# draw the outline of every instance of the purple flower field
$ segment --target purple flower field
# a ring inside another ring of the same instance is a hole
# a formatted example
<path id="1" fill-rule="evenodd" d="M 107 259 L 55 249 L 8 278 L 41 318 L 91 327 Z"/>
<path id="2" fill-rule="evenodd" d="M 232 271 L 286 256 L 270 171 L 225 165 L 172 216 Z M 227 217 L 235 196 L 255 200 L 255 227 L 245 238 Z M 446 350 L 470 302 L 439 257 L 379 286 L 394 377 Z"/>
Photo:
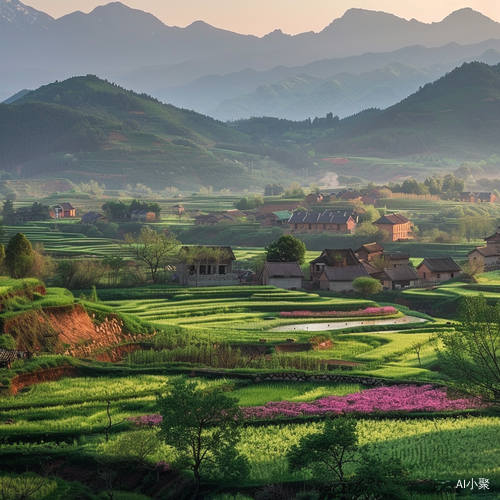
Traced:
<path id="1" fill-rule="evenodd" d="M 399 411 L 414 412 L 433 412 L 453 410 L 463 410 L 481 407 L 479 402 L 466 399 L 449 399 L 444 388 L 434 389 L 431 385 L 419 386 L 401 386 L 383 387 L 365 390 L 358 393 L 342 396 L 330 396 L 311 402 L 270 402 L 263 406 L 241 408 L 245 417 L 251 419 L 265 419 L 279 417 L 295 417 L 305 415 L 319 415 L 355 412 L 362 413 Z"/>

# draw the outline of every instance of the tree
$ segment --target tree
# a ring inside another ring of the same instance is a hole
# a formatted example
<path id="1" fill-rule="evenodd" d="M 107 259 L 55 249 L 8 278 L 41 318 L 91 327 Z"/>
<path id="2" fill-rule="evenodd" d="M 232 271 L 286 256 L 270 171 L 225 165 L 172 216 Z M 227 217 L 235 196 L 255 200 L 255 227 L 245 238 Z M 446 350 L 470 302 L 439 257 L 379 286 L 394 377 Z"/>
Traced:
<path id="1" fill-rule="evenodd" d="M 305 244 L 299 239 L 291 235 L 282 235 L 277 241 L 273 242 L 267 247 L 265 248 L 266 252 L 266 260 L 272 262 L 299 262 L 301 265 L 305 260 L 305 255 L 307 250 Z"/>
<path id="2" fill-rule="evenodd" d="M 27 276 L 34 259 L 34 251 L 30 242 L 23 233 L 18 233 L 10 238 L 10 239 L 5 250 L 5 264 L 12 278 L 23 278 Z"/>
<path id="3" fill-rule="evenodd" d="M 288 198 L 302 198 L 305 196 L 304 192 L 302 188 L 298 182 L 292 182 L 289 188 L 285 190 L 285 197 Z"/>
<path id="4" fill-rule="evenodd" d="M 15 212 L 14 208 L 13 201 L 12 199 L 6 199 L 6 200 L 3 205 L 2 215 L 3 217 L 3 223 L 8 225 L 12 224 Z"/>
<path id="5" fill-rule="evenodd" d="M 287 455 L 290 471 L 310 470 L 314 479 L 324 484 L 333 485 L 334 491 L 340 492 L 342 498 L 346 500 L 349 488 L 349 480 L 354 471 L 352 465 L 358 462 L 358 438 L 356 430 L 356 421 L 351 417 L 343 417 L 326 420 L 322 431 L 302 437 L 297 445 L 292 446 Z"/>
<path id="6" fill-rule="evenodd" d="M 195 381 L 181 378 L 174 380 L 170 393 L 160 395 L 157 399 L 158 410 L 161 415 L 160 434 L 166 444 L 176 448 L 177 458 L 172 466 L 192 471 L 195 479 L 195 489 L 191 499 L 197 498 L 202 476 L 219 476 L 229 480 L 244 478 L 249 472 L 248 461 L 235 448 L 240 439 L 242 417 L 237 398 L 230 397 L 222 388 L 201 389 Z"/>
<path id="7" fill-rule="evenodd" d="M 366 296 L 378 293 L 383 290 L 382 284 L 377 280 L 373 278 L 369 277 L 358 277 L 352 281 L 352 286 L 354 290 L 365 298 Z"/>
<path id="8" fill-rule="evenodd" d="M 327 419 L 324 424 L 323 429 L 318 432 L 302 437 L 297 445 L 292 446 L 287 455 L 290 471 L 309 470 L 316 481 L 324 485 L 323 498 L 340 498 L 344 500 L 355 498 L 359 500 L 401 500 L 408 497 L 405 487 L 407 473 L 399 459 L 371 454 L 359 447 L 356 427 L 358 422 L 351 416 L 340 416 L 334 419 Z"/>
<path id="9" fill-rule="evenodd" d="M 459 323 L 455 327 L 454 331 L 440 333 L 439 337 L 442 342 L 442 347 L 438 351 L 438 358 L 444 371 L 450 375 L 458 387 L 472 394 L 480 396 L 498 405 L 500 401 L 500 301 L 494 306 L 488 305 L 484 296 L 475 296 L 463 297 L 459 305 Z"/>
<path id="10" fill-rule="evenodd" d="M 458 221 L 459 225 L 459 230 L 462 236 L 464 236 L 469 243 L 473 239 L 482 238 L 488 235 L 493 229 L 494 225 L 492 220 L 482 215 L 466 215 L 465 217 L 461 217 Z"/>
<path id="11" fill-rule="evenodd" d="M 465 264 L 462 267 L 464 274 L 472 280 L 472 281 L 477 282 L 476 276 L 485 272 L 485 263 L 483 259 L 478 259 L 474 260 L 470 260 Z"/>
<path id="12" fill-rule="evenodd" d="M 166 265 L 172 257 L 180 242 L 172 235 L 161 234 L 156 232 L 148 227 L 144 227 L 141 231 L 138 236 L 129 233 L 125 235 L 125 244 L 135 257 L 143 263 L 148 269 L 152 282 L 157 284 L 158 278 L 158 271 Z"/>

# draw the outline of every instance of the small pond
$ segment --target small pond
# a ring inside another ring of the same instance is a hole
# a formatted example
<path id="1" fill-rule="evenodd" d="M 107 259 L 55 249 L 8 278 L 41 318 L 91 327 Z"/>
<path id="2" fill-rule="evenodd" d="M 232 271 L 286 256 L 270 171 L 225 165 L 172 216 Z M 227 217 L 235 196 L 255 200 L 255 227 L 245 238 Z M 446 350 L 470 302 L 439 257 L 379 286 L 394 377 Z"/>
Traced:
<path id="1" fill-rule="evenodd" d="M 327 322 L 295 324 L 290 324 L 274 328 L 271 330 L 277 332 L 300 331 L 313 331 L 315 332 L 320 331 L 335 330 L 352 327 L 371 325 L 379 325 L 402 324 L 425 322 L 428 320 L 422 318 L 418 318 L 413 316 L 404 316 L 399 318 L 368 320 Z"/>

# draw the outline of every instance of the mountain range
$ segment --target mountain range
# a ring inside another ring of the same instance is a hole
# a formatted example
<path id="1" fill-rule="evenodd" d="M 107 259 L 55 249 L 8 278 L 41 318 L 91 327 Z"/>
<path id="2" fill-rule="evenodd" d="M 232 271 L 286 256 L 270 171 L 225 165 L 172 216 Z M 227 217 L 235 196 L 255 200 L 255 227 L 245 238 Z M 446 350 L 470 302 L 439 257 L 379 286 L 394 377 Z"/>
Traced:
<path id="1" fill-rule="evenodd" d="M 500 24 L 469 8 L 461 9 L 452 13 L 440 22 L 428 24 L 413 20 L 408 21 L 391 14 L 360 9 L 350 9 L 340 18 L 333 21 L 318 33 L 309 32 L 291 36 L 276 30 L 262 37 L 243 35 L 211 26 L 199 20 L 184 28 L 168 26 L 150 14 L 115 2 L 96 8 L 88 14 L 74 12 L 57 19 L 14 0 L 0 0 L 0 45 L 9 49 L 0 52 L 0 96 L 7 98 L 24 88 L 35 88 L 43 84 L 77 75 L 93 73 L 139 92 L 146 92 L 164 101 L 223 118 L 234 117 L 241 104 L 237 104 L 225 114 L 229 104 L 221 101 L 242 96 L 247 106 L 259 86 L 286 85 L 280 82 L 291 77 L 308 77 L 331 78 L 343 72 L 364 73 L 395 63 L 402 63 L 424 71 L 433 64 L 449 64 L 471 57 L 478 57 L 489 49 L 499 49 Z M 368 104 L 375 106 L 385 105 L 388 101 L 373 99 Z M 284 111 L 283 116 L 299 116 L 290 111 Z M 349 113 L 359 110 L 354 106 L 344 112 Z M 417 77 L 413 88 L 418 88 L 420 81 Z M 322 115 L 331 110 L 325 107 L 323 111 Z M 437 76 L 431 70 L 430 77 Z"/>

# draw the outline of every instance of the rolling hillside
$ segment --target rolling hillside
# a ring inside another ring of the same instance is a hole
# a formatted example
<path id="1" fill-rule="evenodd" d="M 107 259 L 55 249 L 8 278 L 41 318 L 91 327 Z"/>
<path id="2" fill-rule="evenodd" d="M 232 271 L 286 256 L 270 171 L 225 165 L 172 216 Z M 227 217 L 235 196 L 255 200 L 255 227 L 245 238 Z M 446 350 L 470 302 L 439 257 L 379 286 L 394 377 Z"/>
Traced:
<path id="1" fill-rule="evenodd" d="M 417 92 L 380 113 L 367 115 L 356 120 L 348 119 L 341 121 L 338 128 L 317 144 L 317 149 L 324 153 L 363 154 L 402 156 L 416 154 L 437 154 L 458 157 L 482 158 L 492 154 L 497 154 L 500 137 L 500 65 L 492 66 L 482 63 L 474 62 L 464 64 L 433 83 L 427 84 Z"/>
<path id="2" fill-rule="evenodd" d="M 211 148 L 218 142 L 238 144 L 248 142 L 248 137 L 231 129 L 222 123 L 197 113 L 165 105 L 148 96 L 135 94 L 94 76 L 89 75 L 54 83 L 28 93 L 10 105 L 0 105 L 0 167 L 23 177 L 65 177 L 74 181 L 93 179 L 103 182 L 109 187 L 121 188 L 126 184 L 144 183 L 157 189 L 172 186 L 182 189 L 196 189 L 203 185 L 211 185 L 215 188 L 247 186 L 251 183 L 265 183 L 267 179 L 252 179 L 241 162 L 227 161 L 223 154 Z"/>

